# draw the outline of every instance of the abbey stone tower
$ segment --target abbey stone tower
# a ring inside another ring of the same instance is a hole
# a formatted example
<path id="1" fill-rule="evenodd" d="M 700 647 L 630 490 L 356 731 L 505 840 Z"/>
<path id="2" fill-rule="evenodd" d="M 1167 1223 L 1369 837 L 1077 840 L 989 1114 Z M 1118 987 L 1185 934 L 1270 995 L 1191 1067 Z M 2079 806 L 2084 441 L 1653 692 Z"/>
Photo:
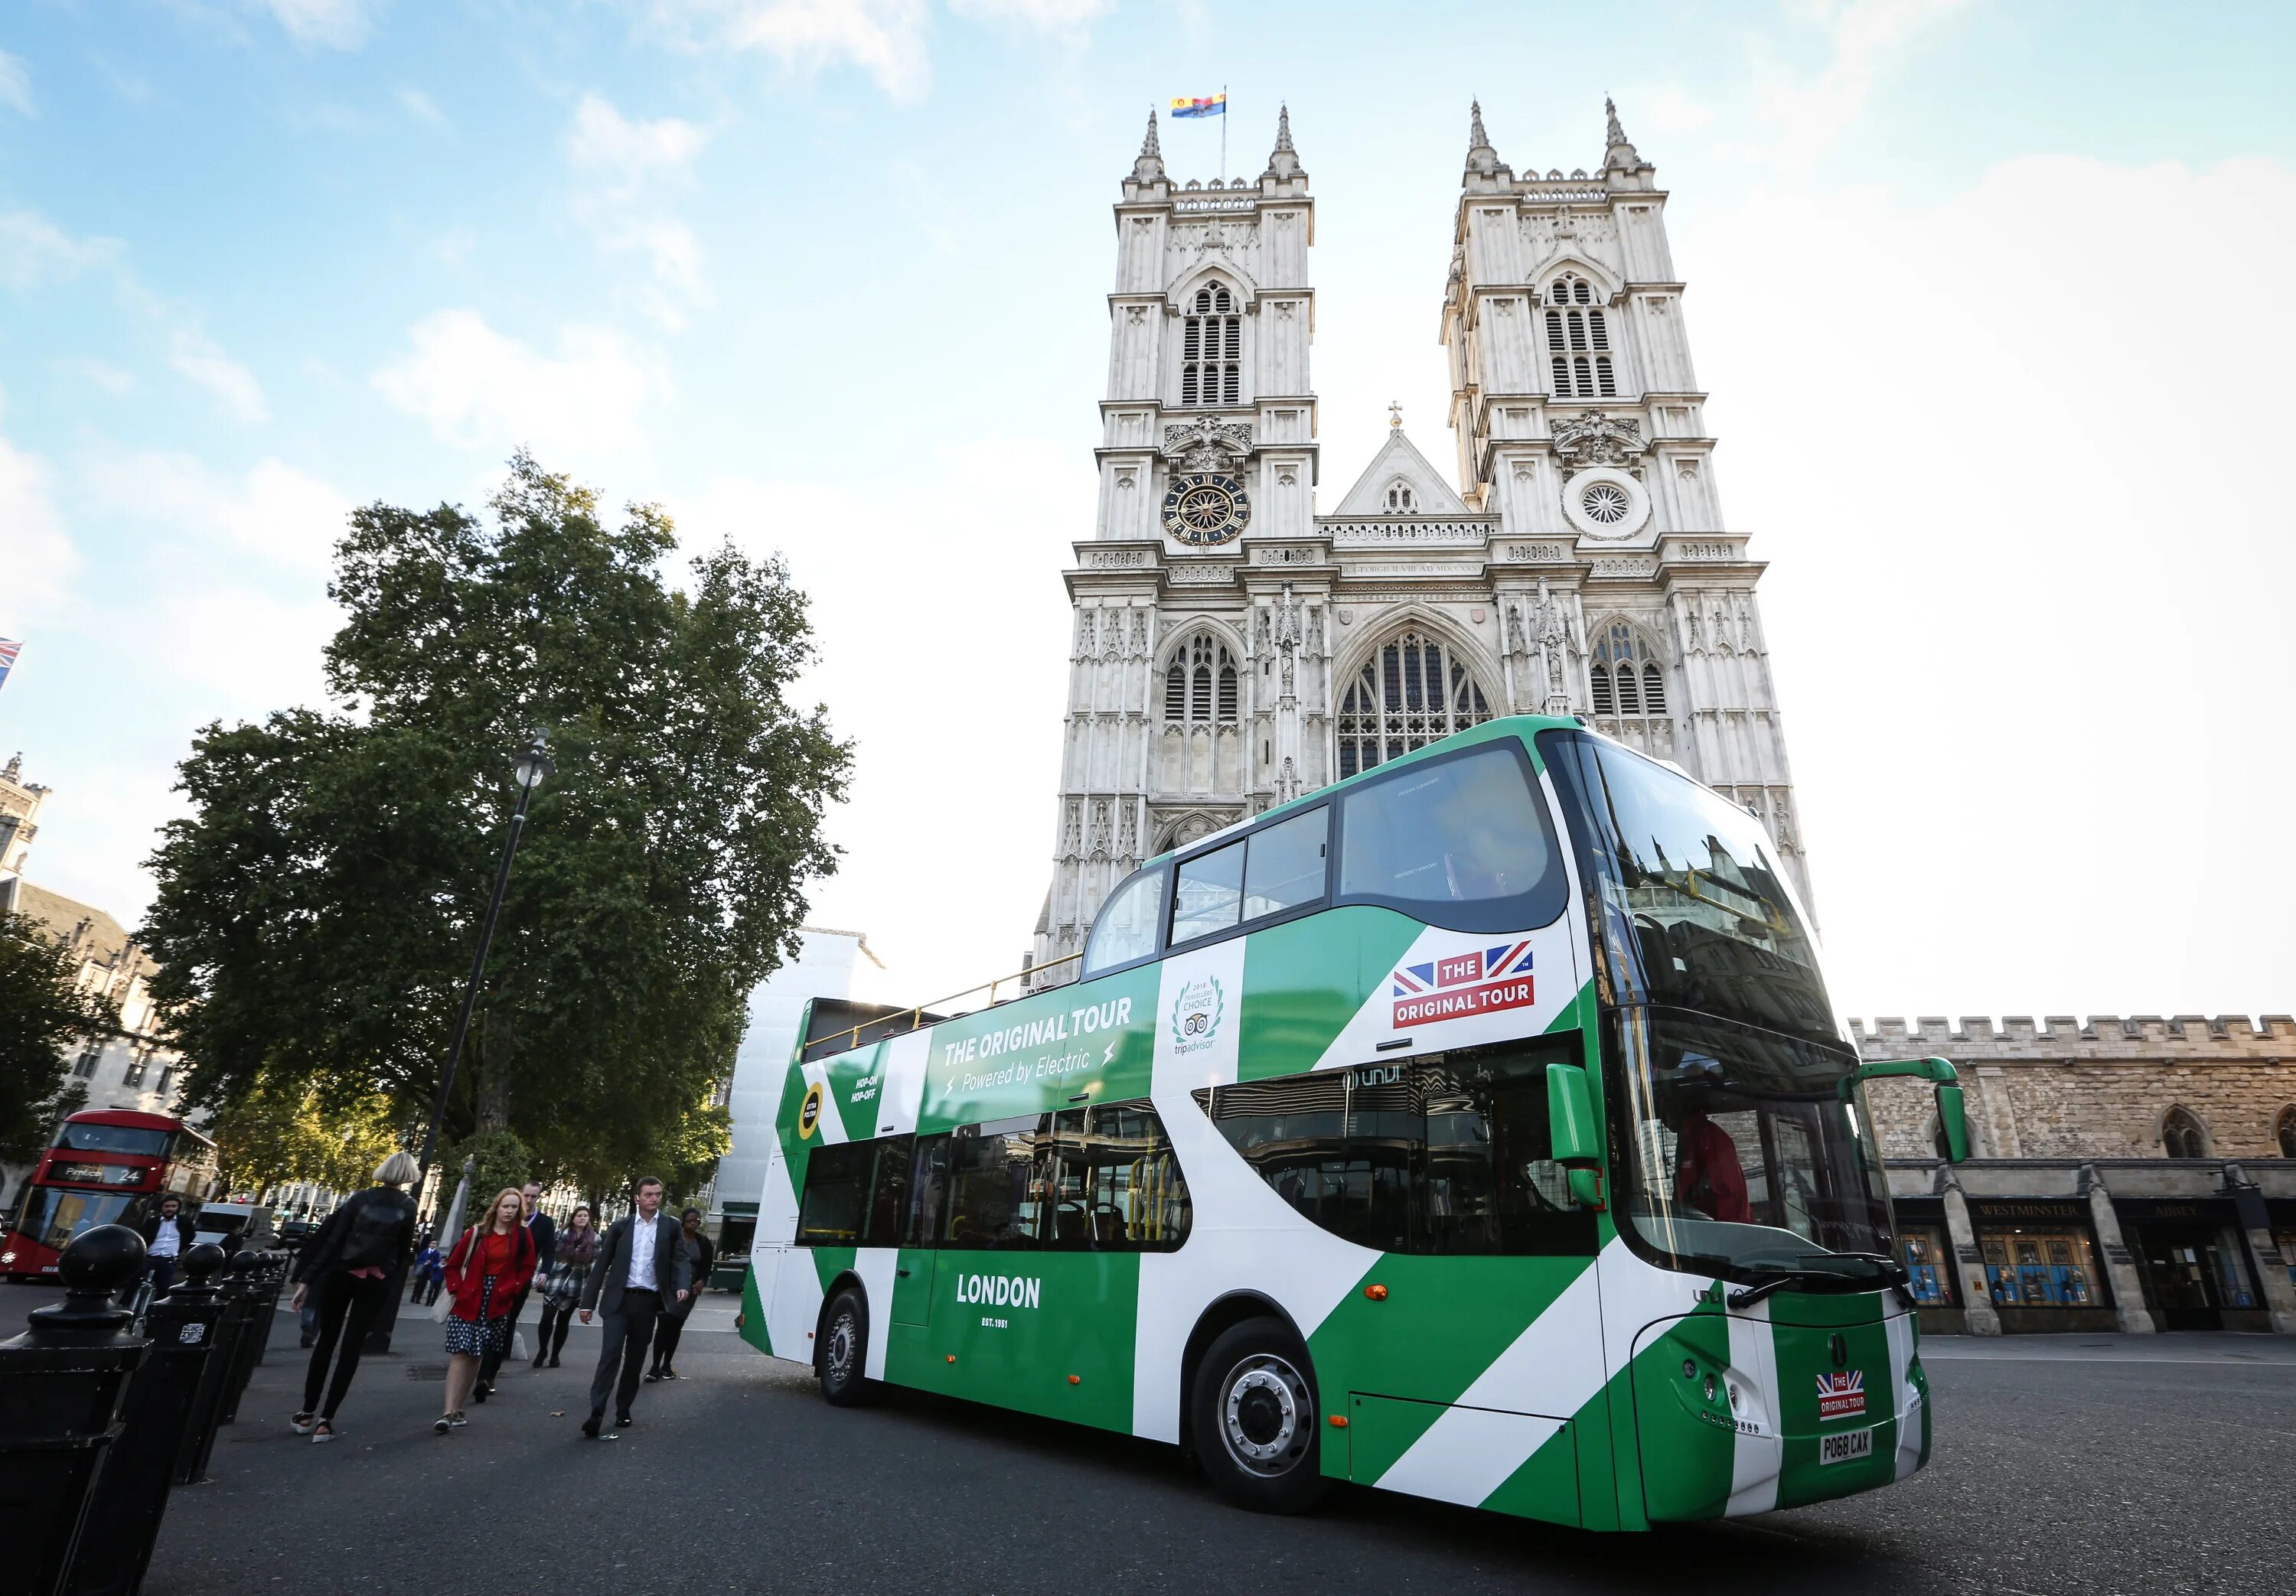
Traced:
<path id="1" fill-rule="evenodd" d="M 1580 714 L 1611 735 L 1675 763 L 1761 816 L 1808 900 L 1782 728 L 1743 534 L 1726 529 L 1663 215 L 1667 197 L 1611 110 L 1600 170 L 1514 174 L 1494 149 L 1475 106 L 1439 317 L 1453 387 L 1456 489 L 1392 421 L 1385 443 L 1332 511 L 1318 513 L 1317 404 L 1311 377 L 1313 198 L 1283 113 L 1267 168 L 1256 180 L 1175 182 L 1161 161 L 1154 118 L 1115 210 L 1118 250 L 1095 531 L 1065 576 L 1075 614 L 1053 880 L 1034 942 L 1036 964 L 1077 952 L 1105 894 L 1143 860 L 1468 725 L 1506 712 Z"/>

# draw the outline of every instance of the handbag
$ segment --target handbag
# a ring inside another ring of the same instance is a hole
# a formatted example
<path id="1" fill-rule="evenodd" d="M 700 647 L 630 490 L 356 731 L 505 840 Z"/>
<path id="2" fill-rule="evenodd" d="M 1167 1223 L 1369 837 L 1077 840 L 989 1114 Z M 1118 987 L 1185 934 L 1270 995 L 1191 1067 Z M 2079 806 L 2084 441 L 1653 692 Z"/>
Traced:
<path id="1" fill-rule="evenodd" d="M 430 1304 L 429 1311 L 430 1320 L 435 1323 L 444 1323 L 450 1317 L 453 1305 L 453 1294 L 442 1288 L 439 1294 Z M 466 1232 L 462 1241 L 457 1243 L 457 1249 L 473 1241 L 475 1226 Z M 451 1248 L 447 1257 L 453 1256 Z"/>

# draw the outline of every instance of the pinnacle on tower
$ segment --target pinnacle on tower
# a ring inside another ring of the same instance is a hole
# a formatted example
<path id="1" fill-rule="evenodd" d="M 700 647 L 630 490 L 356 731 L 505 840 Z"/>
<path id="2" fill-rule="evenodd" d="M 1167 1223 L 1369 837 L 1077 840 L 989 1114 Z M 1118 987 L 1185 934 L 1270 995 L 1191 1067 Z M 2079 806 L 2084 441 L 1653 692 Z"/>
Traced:
<path id="1" fill-rule="evenodd" d="M 1293 144 L 1288 119 L 1288 105 L 1280 105 L 1278 127 L 1275 141 L 1264 177 L 1282 178 L 1303 175 Z"/>
<path id="2" fill-rule="evenodd" d="M 1471 145 L 1467 157 L 1467 168 L 1470 172 L 1488 175 L 1497 172 L 1500 164 L 1496 151 L 1491 145 L 1481 118 L 1479 100 L 1471 102 Z"/>
<path id="3" fill-rule="evenodd" d="M 1626 135 L 1612 101 L 1606 94 L 1605 102 L 1607 146 L 1603 165 L 1605 170 L 1634 171 L 1644 164 L 1635 147 Z"/>
<path id="4" fill-rule="evenodd" d="M 1160 158 L 1156 112 L 1152 107 L 1148 119 L 1145 135 L 1140 154 L 1136 161 L 1133 175 L 1136 180 L 1147 181 L 1162 178 L 1166 173 Z"/>

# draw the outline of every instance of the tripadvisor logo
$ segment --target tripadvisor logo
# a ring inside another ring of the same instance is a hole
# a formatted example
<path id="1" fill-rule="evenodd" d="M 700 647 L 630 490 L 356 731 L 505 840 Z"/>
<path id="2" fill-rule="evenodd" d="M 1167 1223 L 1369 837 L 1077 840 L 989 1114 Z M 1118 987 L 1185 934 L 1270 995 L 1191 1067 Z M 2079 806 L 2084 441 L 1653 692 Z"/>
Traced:
<path id="1" fill-rule="evenodd" d="M 1217 978 L 1207 977 L 1203 980 L 1185 983 L 1177 995 L 1170 1015 L 1170 1028 L 1174 1054 L 1183 1056 L 1208 1049 L 1213 1044 L 1224 1013 L 1224 991 Z"/>

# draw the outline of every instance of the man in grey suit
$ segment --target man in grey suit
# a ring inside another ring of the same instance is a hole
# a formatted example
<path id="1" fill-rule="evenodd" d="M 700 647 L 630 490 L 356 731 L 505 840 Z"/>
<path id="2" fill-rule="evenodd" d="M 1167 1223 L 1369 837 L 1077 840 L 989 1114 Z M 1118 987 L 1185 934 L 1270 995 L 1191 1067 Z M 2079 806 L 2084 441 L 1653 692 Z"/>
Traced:
<path id="1" fill-rule="evenodd" d="M 663 1183 L 648 1176 L 636 1187 L 636 1213 L 616 1221 L 608 1230 L 581 1293 L 578 1308 L 584 1323 L 591 1322 L 594 1308 L 603 1313 L 603 1342 L 591 1387 L 591 1412 L 581 1427 L 585 1437 L 599 1439 L 609 1392 L 617 1395 L 615 1428 L 602 1436 L 611 1441 L 634 1422 L 631 1410 L 658 1317 L 666 1309 L 683 1303 L 690 1293 L 692 1267 L 679 1224 L 661 1213 Z"/>

